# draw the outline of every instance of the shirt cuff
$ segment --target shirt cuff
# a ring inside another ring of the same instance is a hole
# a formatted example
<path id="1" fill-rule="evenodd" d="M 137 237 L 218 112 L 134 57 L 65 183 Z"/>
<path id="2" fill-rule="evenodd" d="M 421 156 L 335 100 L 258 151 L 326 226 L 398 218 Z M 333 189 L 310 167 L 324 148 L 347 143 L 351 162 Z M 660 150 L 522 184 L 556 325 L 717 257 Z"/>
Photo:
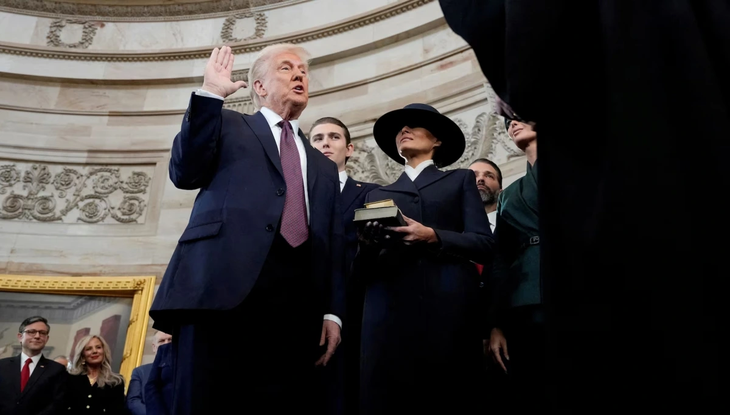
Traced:
<path id="1" fill-rule="evenodd" d="M 338 316 L 331 314 L 325 314 L 324 316 L 324 320 L 328 320 L 333 321 L 336 323 L 342 328 L 342 322 Z"/>
<path id="2" fill-rule="evenodd" d="M 205 97 L 218 99 L 220 100 L 224 100 L 224 98 L 220 96 L 202 89 L 197 89 L 195 92 L 196 95 Z"/>

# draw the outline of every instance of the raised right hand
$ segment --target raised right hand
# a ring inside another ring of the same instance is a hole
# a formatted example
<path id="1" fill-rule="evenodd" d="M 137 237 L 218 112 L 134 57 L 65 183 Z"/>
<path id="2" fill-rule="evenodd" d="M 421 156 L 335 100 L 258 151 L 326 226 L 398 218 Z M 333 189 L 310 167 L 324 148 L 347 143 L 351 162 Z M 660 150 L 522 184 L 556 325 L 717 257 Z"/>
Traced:
<path id="1" fill-rule="evenodd" d="M 238 89 L 248 87 L 244 81 L 231 82 L 231 77 L 234 60 L 234 55 L 232 54 L 231 47 L 224 46 L 220 49 L 216 48 L 213 50 L 205 68 L 203 85 L 201 89 L 225 98 L 238 90 Z"/>

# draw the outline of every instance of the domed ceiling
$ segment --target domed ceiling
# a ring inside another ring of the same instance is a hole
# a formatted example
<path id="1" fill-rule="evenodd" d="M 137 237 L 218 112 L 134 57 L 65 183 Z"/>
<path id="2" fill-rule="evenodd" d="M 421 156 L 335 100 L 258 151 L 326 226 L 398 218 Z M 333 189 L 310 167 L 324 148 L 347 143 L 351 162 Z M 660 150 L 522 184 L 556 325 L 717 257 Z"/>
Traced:
<path id="1" fill-rule="evenodd" d="M 0 0 L 0 11 L 4 11 L 39 16 L 78 16 L 102 18 L 106 20 L 162 20 L 209 16 L 237 11 L 254 9 L 298 3 L 306 0 L 123 0 L 56 0 L 52 1 L 44 0 Z"/>

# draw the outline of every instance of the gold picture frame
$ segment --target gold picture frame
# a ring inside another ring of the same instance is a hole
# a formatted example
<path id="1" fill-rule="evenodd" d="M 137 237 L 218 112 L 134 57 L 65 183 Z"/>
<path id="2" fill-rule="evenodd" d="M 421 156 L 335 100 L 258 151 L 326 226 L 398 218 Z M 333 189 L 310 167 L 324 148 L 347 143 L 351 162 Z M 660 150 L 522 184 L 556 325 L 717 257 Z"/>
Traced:
<path id="1" fill-rule="evenodd" d="M 155 276 L 123 277 L 72 277 L 62 276 L 50 277 L 10 275 L 0 275 L 0 291 L 39 294 L 49 294 L 85 296 L 119 297 L 132 299 L 131 313 L 127 328 L 120 369 L 120 373 L 125 379 L 125 391 L 129 383 L 133 369 L 141 365 L 149 319 L 149 312 L 154 294 Z"/>

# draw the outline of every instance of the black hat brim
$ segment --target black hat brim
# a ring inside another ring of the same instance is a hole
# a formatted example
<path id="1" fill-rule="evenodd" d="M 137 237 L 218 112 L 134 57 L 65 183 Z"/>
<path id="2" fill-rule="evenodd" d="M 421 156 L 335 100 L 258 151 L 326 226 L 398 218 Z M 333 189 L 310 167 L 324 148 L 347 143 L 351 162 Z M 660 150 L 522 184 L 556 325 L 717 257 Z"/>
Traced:
<path id="1" fill-rule="evenodd" d="M 396 143 L 396 136 L 401 129 L 406 126 L 413 128 L 425 128 L 442 143 L 437 151 L 437 163 L 441 168 L 452 164 L 459 160 L 465 151 L 465 137 L 460 127 L 453 121 L 444 115 L 438 113 L 420 109 L 406 108 L 389 112 L 380 117 L 376 122 L 373 129 L 373 135 L 380 149 L 392 159 L 400 164 L 405 164 L 405 160 L 398 151 Z"/>

